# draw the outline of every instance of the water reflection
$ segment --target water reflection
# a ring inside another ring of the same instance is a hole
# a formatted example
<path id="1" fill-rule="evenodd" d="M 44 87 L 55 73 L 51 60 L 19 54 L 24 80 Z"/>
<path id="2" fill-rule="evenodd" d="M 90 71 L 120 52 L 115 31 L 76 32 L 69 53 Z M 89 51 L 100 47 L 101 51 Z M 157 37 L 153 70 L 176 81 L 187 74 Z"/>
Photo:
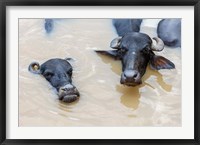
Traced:
<path id="1" fill-rule="evenodd" d="M 121 101 L 120 102 L 125 106 L 129 108 L 137 109 L 139 104 L 140 93 L 139 90 L 141 86 L 141 85 L 133 87 L 129 87 L 120 85 L 116 85 L 116 90 L 122 94 L 122 96 L 120 98 Z"/>
<path id="2" fill-rule="evenodd" d="M 163 80 L 163 76 L 159 71 L 155 70 L 153 70 L 148 66 L 145 74 L 142 79 L 143 84 L 136 86 L 132 87 L 124 86 L 126 85 L 117 84 L 115 88 L 117 89 L 115 90 L 122 94 L 121 98 L 120 96 L 121 103 L 125 106 L 129 108 L 137 109 L 137 108 L 139 104 L 139 99 L 141 96 L 140 88 L 147 86 L 151 88 L 151 91 L 155 91 L 157 84 L 163 89 L 168 92 L 170 92 L 172 89 L 172 85 L 168 84 Z M 111 68 L 111 70 L 115 73 L 120 76 L 121 75 L 122 67 L 121 63 L 119 60 L 115 60 L 110 57 L 99 54 L 97 54 L 105 64 L 110 64 Z M 153 83 L 153 84 L 147 82 L 146 81 L 150 78 L 151 78 L 152 76 L 157 83 L 158 84 Z M 155 78 L 153 77 L 154 75 L 155 77 Z M 120 84 L 120 81 L 119 82 Z"/>
<path id="3" fill-rule="evenodd" d="M 159 71 L 153 70 L 148 66 L 147 69 L 147 71 L 143 77 L 144 82 L 145 81 L 149 78 L 153 76 L 157 77 L 156 78 L 156 81 L 162 88 L 163 89 L 168 92 L 170 92 L 172 89 L 172 85 L 168 84 L 163 80 L 163 76 Z M 149 85 L 151 86 L 150 83 Z"/>

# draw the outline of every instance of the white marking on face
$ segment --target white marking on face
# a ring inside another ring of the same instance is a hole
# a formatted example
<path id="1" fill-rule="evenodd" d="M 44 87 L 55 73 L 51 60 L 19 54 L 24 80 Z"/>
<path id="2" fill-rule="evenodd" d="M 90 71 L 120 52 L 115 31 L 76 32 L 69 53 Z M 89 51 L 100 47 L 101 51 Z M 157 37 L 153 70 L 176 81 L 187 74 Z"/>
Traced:
<path id="1" fill-rule="evenodd" d="M 137 53 L 133 52 L 131 53 L 134 55 Z"/>

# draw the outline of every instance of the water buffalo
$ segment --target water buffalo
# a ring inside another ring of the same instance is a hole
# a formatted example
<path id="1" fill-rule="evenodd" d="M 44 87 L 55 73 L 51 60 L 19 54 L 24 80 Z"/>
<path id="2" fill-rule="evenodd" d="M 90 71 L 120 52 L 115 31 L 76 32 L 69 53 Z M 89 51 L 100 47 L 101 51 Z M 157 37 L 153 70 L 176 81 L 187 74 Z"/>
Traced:
<path id="1" fill-rule="evenodd" d="M 140 30 L 140 26 L 142 22 L 142 19 L 113 19 L 113 21 L 112 21 L 114 26 L 115 26 L 117 32 L 119 36 L 122 36 L 129 32 L 139 32 Z"/>
<path id="2" fill-rule="evenodd" d="M 72 83 L 72 78 L 71 80 L 73 70 L 71 64 L 67 61 L 70 59 L 61 59 L 57 58 L 55 59 L 51 59 L 45 62 L 40 66 L 41 65 L 37 62 L 32 62 L 29 66 L 29 71 L 36 74 L 40 74 L 44 76 L 47 81 L 57 90 L 59 98 L 59 100 L 61 100 L 68 103 L 72 102 L 78 99 L 80 95 L 77 89 Z"/>
<path id="3" fill-rule="evenodd" d="M 54 23 L 53 19 L 45 19 L 45 24 L 44 25 L 46 32 L 46 33 L 50 33 L 53 29 Z"/>
<path id="4" fill-rule="evenodd" d="M 116 38 L 111 41 L 110 46 L 112 48 L 116 50 L 110 50 L 106 51 L 102 50 L 97 50 L 96 52 L 98 53 L 107 55 L 115 58 L 121 60 L 122 64 L 122 71 L 120 83 L 129 86 L 134 86 L 138 85 L 142 83 L 141 79 L 145 72 L 148 64 L 149 63 L 151 68 L 156 70 L 165 69 L 171 69 L 175 68 L 175 65 L 169 60 L 161 56 L 155 55 L 153 51 L 162 51 L 164 47 L 164 44 L 162 40 L 158 38 L 157 37 L 153 38 L 157 43 L 158 44 L 154 45 L 150 37 L 146 34 L 132 31 L 133 32 L 128 32 L 124 35 Z M 117 31 L 118 32 L 122 32 L 121 31 L 117 29 L 121 29 L 121 27 L 115 27 Z M 117 23 L 116 21 L 122 21 L 119 19 L 113 21 Z M 126 23 L 124 23 L 126 28 Z M 128 23 L 128 26 L 133 27 L 129 25 Z M 134 23 L 131 24 L 134 25 Z"/>
<path id="5" fill-rule="evenodd" d="M 158 37 L 162 39 L 165 45 L 172 47 L 181 47 L 181 19 L 176 19 L 172 18 L 174 19 L 164 19 L 160 21 L 158 25 L 157 30 Z"/>

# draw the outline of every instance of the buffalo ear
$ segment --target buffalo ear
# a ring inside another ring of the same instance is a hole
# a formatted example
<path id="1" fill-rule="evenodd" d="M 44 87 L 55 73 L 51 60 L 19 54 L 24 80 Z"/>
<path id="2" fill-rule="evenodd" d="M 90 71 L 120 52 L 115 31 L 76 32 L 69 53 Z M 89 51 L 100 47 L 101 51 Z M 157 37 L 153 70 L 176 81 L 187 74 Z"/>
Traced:
<path id="1" fill-rule="evenodd" d="M 161 56 L 154 55 L 154 57 L 153 55 L 150 61 L 150 67 L 155 70 L 166 69 L 174 69 L 175 67 L 174 63 L 167 59 Z"/>
<path id="2" fill-rule="evenodd" d="M 37 74 L 41 74 L 40 65 L 38 62 L 33 62 L 29 65 L 28 70 L 31 72 Z"/>
<path id="3" fill-rule="evenodd" d="M 100 54 L 106 55 L 116 59 L 120 59 L 118 55 L 117 50 L 106 50 L 108 51 L 100 50 L 96 50 L 95 52 L 99 53 Z"/>
<path id="4" fill-rule="evenodd" d="M 110 44 L 110 47 L 116 49 L 118 49 L 120 46 L 121 41 L 122 37 L 118 37 L 114 39 L 113 39 Z"/>
<path id="5" fill-rule="evenodd" d="M 75 59 L 71 58 L 65 58 L 66 61 L 73 61 Z"/>
<path id="6" fill-rule="evenodd" d="M 66 60 L 71 66 L 72 64 L 75 60 L 72 58 L 66 58 L 63 60 Z"/>

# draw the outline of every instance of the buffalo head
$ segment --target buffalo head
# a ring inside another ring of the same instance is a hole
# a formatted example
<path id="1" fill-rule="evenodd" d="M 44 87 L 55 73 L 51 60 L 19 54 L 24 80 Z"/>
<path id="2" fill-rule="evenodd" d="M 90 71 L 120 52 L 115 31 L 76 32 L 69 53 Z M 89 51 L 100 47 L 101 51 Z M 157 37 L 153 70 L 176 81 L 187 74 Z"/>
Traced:
<path id="1" fill-rule="evenodd" d="M 145 74 L 146 68 L 148 64 L 149 63 L 152 69 L 158 70 L 161 69 L 171 69 L 175 68 L 175 66 L 172 62 L 165 58 L 164 57 L 155 55 L 153 51 L 162 51 L 164 47 L 164 44 L 162 40 L 158 38 L 157 37 L 153 38 L 156 42 L 158 44 L 154 45 L 150 37 L 147 35 L 143 33 L 133 32 L 125 34 L 123 37 L 118 37 L 111 41 L 110 47 L 116 50 L 107 50 L 109 51 L 98 50 L 95 52 L 103 54 L 108 55 L 117 59 L 121 60 L 122 64 L 122 71 L 120 83 L 129 86 L 134 86 L 138 85 L 142 83 L 141 79 L 144 74 Z"/>
<path id="2" fill-rule="evenodd" d="M 29 66 L 29 71 L 36 74 L 40 74 L 45 77 L 46 80 L 57 90 L 60 101 L 61 100 L 68 103 L 72 102 L 78 99 L 79 97 L 79 93 L 75 86 L 72 83 L 72 78 L 71 80 L 73 70 L 71 65 L 68 61 L 68 59 L 51 59 L 45 62 L 40 66 L 40 64 L 36 62 L 32 62 Z"/>

